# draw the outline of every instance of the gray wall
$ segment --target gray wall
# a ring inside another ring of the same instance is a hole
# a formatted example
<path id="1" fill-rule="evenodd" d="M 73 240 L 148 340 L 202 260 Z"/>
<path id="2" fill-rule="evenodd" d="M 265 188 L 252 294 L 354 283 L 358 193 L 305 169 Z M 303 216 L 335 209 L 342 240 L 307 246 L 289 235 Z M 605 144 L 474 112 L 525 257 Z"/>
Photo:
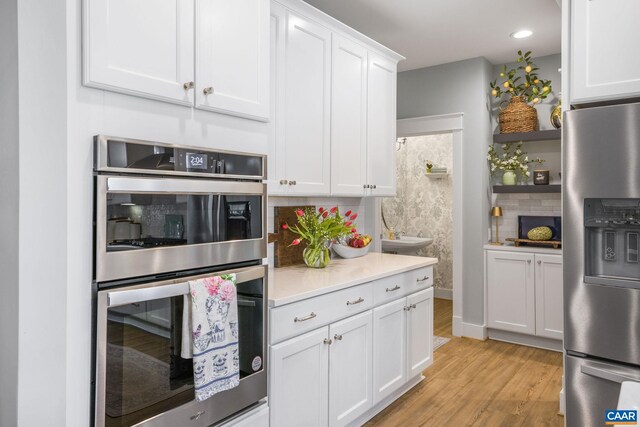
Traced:
<path id="1" fill-rule="evenodd" d="M 0 86 L 4 89 L 0 101 L 0 217 L 3 223 L 0 245 L 0 336 L 2 340 L 0 347 L 0 426 L 17 426 L 18 350 L 18 225 L 18 57 L 17 0 L 5 0 L 0 3 L 0 67 Z"/>
<path id="2" fill-rule="evenodd" d="M 489 176 L 486 161 L 486 151 L 491 138 L 492 128 L 488 100 L 488 84 L 493 71 L 492 65 L 485 58 L 476 58 L 468 60 L 404 72 L 398 74 L 398 119 L 460 112 L 464 113 L 463 126 L 463 169 L 458 176 L 462 176 L 463 184 L 463 210 L 462 214 L 464 247 L 463 252 L 463 322 L 478 325 L 484 325 L 483 265 L 483 254 L 482 247 L 487 241 L 489 198 Z"/>

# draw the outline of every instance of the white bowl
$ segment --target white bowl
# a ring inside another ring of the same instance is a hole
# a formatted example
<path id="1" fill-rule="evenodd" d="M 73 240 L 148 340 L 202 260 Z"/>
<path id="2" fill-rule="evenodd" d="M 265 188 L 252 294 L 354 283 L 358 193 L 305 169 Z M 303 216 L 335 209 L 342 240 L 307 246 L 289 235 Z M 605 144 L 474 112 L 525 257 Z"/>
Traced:
<path id="1" fill-rule="evenodd" d="M 362 248 L 354 248 L 350 246 L 339 244 L 333 244 L 332 248 L 336 254 L 343 258 L 348 259 L 355 258 L 363 256 L 367 254 L 371 245 L 370 244 Z"/>

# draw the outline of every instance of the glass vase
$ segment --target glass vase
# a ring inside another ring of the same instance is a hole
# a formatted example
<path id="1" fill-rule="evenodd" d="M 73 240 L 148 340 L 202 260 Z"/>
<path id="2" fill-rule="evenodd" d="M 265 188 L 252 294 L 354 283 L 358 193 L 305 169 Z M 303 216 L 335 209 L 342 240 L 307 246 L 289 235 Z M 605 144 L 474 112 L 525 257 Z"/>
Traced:
<path id="1" fill-rule="evenodd" d="M 303 258 L 305 263 L 308 267 L 315 268 L 324 268 L 329 264 L 330 260 L 330 254 L 328 245 L 324 244 L 310 245 L 306 247 L 303 251 Z"/>
<path id="2" fill-rule="evenodd" d="M 517 177 L 515 172 L 511 170 L 507 170 L 503 173 L 502 180 L 503 185 L 516 185 L 517 181 Z"/>

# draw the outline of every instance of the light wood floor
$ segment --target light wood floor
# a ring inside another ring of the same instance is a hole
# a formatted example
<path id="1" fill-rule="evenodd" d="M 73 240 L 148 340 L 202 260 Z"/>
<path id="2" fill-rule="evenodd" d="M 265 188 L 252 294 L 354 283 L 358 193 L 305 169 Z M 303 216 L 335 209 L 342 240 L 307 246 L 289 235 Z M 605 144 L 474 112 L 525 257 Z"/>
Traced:
<path id="1" fill-rule="evenodd" d="M 394 426 L 487 426 L 563 426 L 563 417 L 557 414 L 559 393 L 561 389 L 562 365 L 562 354 L 554 352 L 489 340 L 485 341 L 452 337 L 451 332 L 452 301 L 435 299 L 434 335 L 452 338 L 450 342 L 435 351 L 434 364 L 424 372 L 426 379 L 367 423 L 367 427 Z"/>

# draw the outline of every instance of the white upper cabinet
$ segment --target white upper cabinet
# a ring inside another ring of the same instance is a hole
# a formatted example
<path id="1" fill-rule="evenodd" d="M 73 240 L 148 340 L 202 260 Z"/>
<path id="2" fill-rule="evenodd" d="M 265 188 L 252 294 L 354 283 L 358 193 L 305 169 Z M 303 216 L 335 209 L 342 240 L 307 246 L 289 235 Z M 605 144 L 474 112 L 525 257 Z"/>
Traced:
<path id="1" fill-rule="evenodd" d="M 369 53 L 368 62 L 368 103 L 367 136 L 368 140 L 367 151 L 367 184 L 370 190 L 370 194 L 376 196 L 394 196 L 396 191 L 395 147 L 396 131 L 396 86 L 397 64 L 373 53 Z"/>
<path id="2" fill-rule="evenodd" d="M 576 104 L 621 99 L 640 96 L 640 57 L 637 53 L 637 46 L 640 39 L 640 27 L 637 22 L 640 17 L 640 2 L 636 0 L 571 0 L 571 32 L 570 36 L 571 52 L 570 62 L 571 82 L 571 103 Z"/>
<path id="3" fill-rule="evenodd" d="M 332 173 L 331 192 L 336 195 L 364 195 L 367 176 L 366 154 L 367 150 L 367 50 L 359 44 L 338 35 L 333 34 L 332 56 L 331 159 L 331 169 Z"/>
<path id="4" fill-rule="evenodd" d="M 150 98 L 262 121 L 269 120 L 269 0 L 84 0 L 84 33 L 83 37 L 84 85 Z"/>
<path id="5" fill-rule="evenodd" d="M 331 41 L 331 31 L 291 11 L 287 11 L 284 69 L 285 74 L 284 91 L 284 107 L 283 130 L 284 149 L 277 161 L 284 159 L 285 169 L 285 177 L 293 193 L 322 195 L 330 193 L 330 133 Z"/>
<path id="6" fill-rule="evenodd" d="M 271 2 L 271 80 L 272 114 L 271 121 L 268 192 L 272 195 L 295 195 L 378 196 L 395 195 L 395 175 L 396 83 L 397 63 L 402 57 L 327 16 L 301 1 L 280 0 Z"/>
<path id="7" fill-rule="evenodd" d="M 194 103 L 194 92 L 189 83 L 194 81 L 194 0 L 84 0 L 84 28 L 83 53 L 84 69 L 83 77 L 85 85 L 190 106 Z"/>
<path id="8" fill-rule="evenodd" d="M 269 117 L 269 0 L 196 0 L 196 107 L 203 109 L 259 120 L 267 121 Z"/>

